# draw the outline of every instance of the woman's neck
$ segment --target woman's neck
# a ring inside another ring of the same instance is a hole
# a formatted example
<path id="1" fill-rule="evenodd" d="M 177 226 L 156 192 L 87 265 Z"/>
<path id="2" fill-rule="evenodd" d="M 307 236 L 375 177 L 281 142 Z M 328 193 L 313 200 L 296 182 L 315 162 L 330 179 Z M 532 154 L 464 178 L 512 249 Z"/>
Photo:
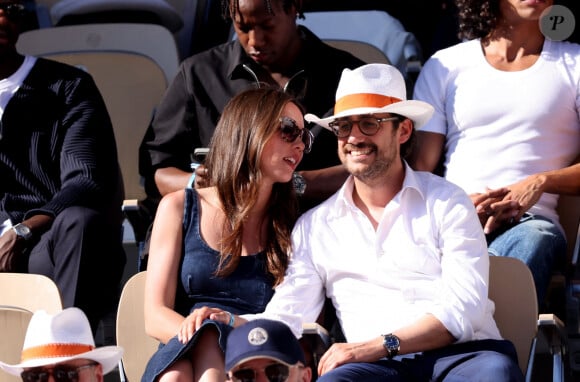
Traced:
<path id="1" fill-rule="evenodd" d="M 535 23 L 522 23 L 516 26 L 499 26 L 486 37 L 482 39 L 482 48 L 487 61 L 497 69 L 505 71 L 517 71 L 527 69 L 535 63 L 541 54 L 545 39 L 536 21 Z"/>

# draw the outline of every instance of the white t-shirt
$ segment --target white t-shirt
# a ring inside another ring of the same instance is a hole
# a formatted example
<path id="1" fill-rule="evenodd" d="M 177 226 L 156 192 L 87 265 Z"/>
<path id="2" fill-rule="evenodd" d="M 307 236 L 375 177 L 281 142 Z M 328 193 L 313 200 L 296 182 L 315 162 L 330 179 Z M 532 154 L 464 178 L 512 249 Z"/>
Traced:
<path id="1" fill-rule="evenodd" d="M 36 57 L 26 56 L 24 61 L 18 70 L 9 77 L 4 79 L 0 80 L 0 119 L 1 119 L 6 106 L 11 98 L 16 92 L 20 87 L 26 77 L 29 73 L 33 66 L 36 61 Z"/>
<path id="2" fill-rule="evenodd" d="M 531 174 L 567 167 L 580 153 L 580 45 L 567 42 L 556 42 L 546 39 L 541 55 L 535 64 L 522 71 L 508 72 L 495 69 L 485 59 L 480 43 L 477 39 L 458 44 L 435 53 L 426 63 L 421 72 L 414 90 L 414 98 L 425 101 L 434 106 L 435 112 L 432 119 L 420 129 L 446 135 L 445 177 L 465 190 L 469 194 L 510 185 Z M 530 212 L 544 216 L 559 224 L 556 212 L 557 195 L 544 194 Z"/>

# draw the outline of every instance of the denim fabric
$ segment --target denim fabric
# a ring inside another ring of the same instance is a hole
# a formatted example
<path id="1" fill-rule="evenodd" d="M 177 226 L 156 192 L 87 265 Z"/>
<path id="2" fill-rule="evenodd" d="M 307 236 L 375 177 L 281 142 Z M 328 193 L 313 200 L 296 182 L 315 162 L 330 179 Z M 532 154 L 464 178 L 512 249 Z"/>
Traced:
<path id="1" fill-rule="evenodd" d="M 541 308 L 546 297 L 547 290 L 553 271 L 565 264 L 566 240 L 563 234 L 555 224 L 542 216 L 527 214 L 516 224 L 487 236 L 489 255 L 511 257 L 519 259 L 525 263 L 530 269 L 534 279 L 538 301 L 538 306 Z"/>
<path id="2" fill-rule="evenodd" d="M 427 352 L 410 354 L 395 357 L 391 360 L 383 359 L 377 362 L 369 363 L 351 363 L 342 365 L 318 378 L 318 382 L 356 382 L 360 381 L 371 382 L 427 382 L 431 381 L 452 382 L 518 382 L 523 381 L 524 377 L 518 365 L 516 352 L 512 343 L 505 340 L 480 340 L 451 345 Z"/>
<path id="3" fill-rule="evenodd" d="M 237 267 L 228 277 L 218 277 L 214 275 L 219 259 L 219 252 L 208 246 L 201 236 L 199 226 L 198 196 L 195 190 L 186 188 L 186 196 L 183 227 L 184 235 L 184 254 L 181 262 L 178 287 L 176 295 L 175 310 L 185 316 L 198 307 L 208 306 L 221 308 L 235 314 L 257 313 L 262 312 L 274 293 L 273 286 L 273 279 L 267 272 L 265 262 L 265 253 L 261 252 L 255 255 L 241 257 Z M 219 336 L 219 346 L 224 350 L 227 336 L 231 330 L 230 326 L 211 320 L 206 320 L 202 326 L 187 344 L 181 344 L 175 336 L 165 346 L 161 346 L 148 362 L 145 372 L 142 378 L 142 382 L 153 382 L 174 362 L 187 354 L 196 343 L 201 333 L 211 327 L 217 329 Z"/>

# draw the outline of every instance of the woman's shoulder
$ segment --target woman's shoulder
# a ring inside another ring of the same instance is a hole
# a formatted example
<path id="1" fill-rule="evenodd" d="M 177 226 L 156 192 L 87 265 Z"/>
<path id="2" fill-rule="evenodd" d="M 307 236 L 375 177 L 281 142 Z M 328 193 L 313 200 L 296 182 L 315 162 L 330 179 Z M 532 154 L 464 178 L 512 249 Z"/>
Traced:
<path id="1" fill-rule="evenodd" d="M 483 61 L 483 56 L 481 48 L 481 44 L 478 38 L 473 40 L 465 41 L 449 47 L 440 50 L 434 53 L 426 62 L 421 71 L 427 73 L 431 76 L 435 76 L 435 78 L 443 78 L 450 74 L 459 73 L 468 68 L 479 66 Z"/>
<path id="2" fill-rule="evenodd" d="M 217 188 L 213 187 L 206 187 L 203 188 L 192 190 L 192 195 L 197 195 L 199 202 L 199 204 L 207 208 L 216 209 L 221 210 L 221 202 L 218 195 Z"/>

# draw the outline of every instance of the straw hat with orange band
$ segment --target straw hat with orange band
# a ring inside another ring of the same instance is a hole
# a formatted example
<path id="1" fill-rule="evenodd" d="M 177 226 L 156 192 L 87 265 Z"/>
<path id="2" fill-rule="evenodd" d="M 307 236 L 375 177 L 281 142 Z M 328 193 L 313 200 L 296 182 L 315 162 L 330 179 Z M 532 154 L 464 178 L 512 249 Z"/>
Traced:
<path id="1" fill-rule="evenodd" d="M 428 121 L 434 111 L 432 106 L 422 101 L 406 99 L 406 88 L 403 76 L 395 67 L 385 64 L 367 64 L 352 70 L 344 68 L 336 93 L 336 101 L 334 109 L 334 115 L 326 118 L 320 118 L 312 114 L 305 114 L 305 120 L 319 125 L 331 130 L 328 124 L 336 119 L 356 115 L 362 115 L 384 113 L 398 114 L 408 118 L 414 122 L 416 129 Z"/>
<path id="2" fill-rule="evenodd" d="M 0 361 L 0 368 L 10 374 L 19 376 L 25 368 L 32 368 L 60 363 L 75 359 L 86 359 L 101 363 L 104 375 L 109 372 L 117 365 L 123 354 L 123 349 L 118 346 L 104 346 L 96 348 L 88 319 L 82 310 L 73 307 L 65 309 L 52 316 L 43 310 L 35 311 L 29 323 L 26 334 L 21 355 L 21 362 L 15 366 Z"/>

